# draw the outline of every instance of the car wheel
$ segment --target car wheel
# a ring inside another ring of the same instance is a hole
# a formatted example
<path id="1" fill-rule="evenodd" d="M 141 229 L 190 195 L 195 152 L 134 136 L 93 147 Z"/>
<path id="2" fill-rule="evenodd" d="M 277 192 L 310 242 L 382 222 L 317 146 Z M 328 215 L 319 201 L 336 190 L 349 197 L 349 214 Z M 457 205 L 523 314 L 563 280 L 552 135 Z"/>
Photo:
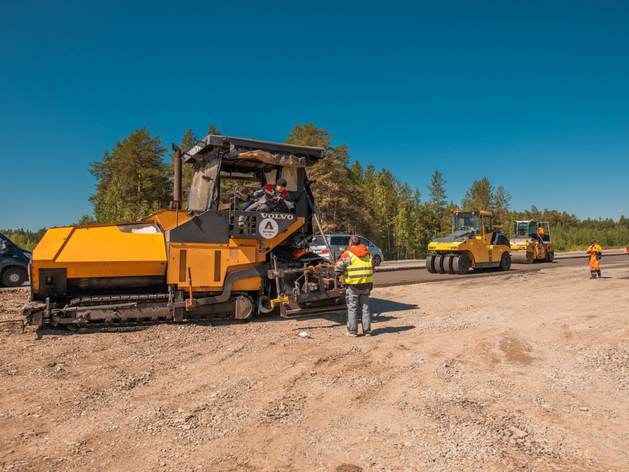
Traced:
<path id="1" fill-rule="evenodd" d="M 378 266 L 382 263 L 382 258 L 378 255 L 374 255 L 372 259 L 372 261 L 373 265 L 377 267 Z"/>
<path id="2" fill-rule="evenodd" d="M 553 262 L 554 260 L 554 251 L 552 251 L 547 253 L 546 260 L 548 262 Z"/>
<path id="3" fill-rule="evenodd" d="M 26 280 L 27 276 L 26 272 L 22 269 L 18 267 L 12 267 L 4 271 L 2 276 L 2 280 L 3 284 L 7 287 L 18 287 L 24 284 Z"/>
<path id="4" fill-rule="evenodd" d="M 502 255 L 499 267 L 501 271 L 507 271 L 510 269 L 511 265 L 511 257 L 509 253 L 505 252 Z"/>

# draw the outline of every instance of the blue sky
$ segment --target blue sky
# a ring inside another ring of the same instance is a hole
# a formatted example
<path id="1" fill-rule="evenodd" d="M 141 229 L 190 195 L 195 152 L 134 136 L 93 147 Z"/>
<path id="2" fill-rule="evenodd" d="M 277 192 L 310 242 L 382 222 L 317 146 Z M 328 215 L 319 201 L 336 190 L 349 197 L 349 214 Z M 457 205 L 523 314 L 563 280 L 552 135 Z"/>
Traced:
<path id="1" fill-rule="evenodd" d="M 211 122 L 225 134 L 282 142 L 295 124 L 310 122 L 330 130 L 336 144 L 347 143 L 353 158 L 387 168 L 426 195 L 431 174 L 436 168 L 445 175 L 449 197 L 458 202 L 473 180 L 487 176 L 495 186 L 502 185 L 513 194 L 512 208 L 554 208 L 590 218 L 629 216 L 629 1 L 495 1 L 387 2 L 297 1 L 112 2 L 0 0 L 0 153 L 2 165 L 0 227 L 29 228 L 70 224 L 92 208 L 88 200 L 96 184 L 87 170 L 89 162 L 101 159 L 103 152 L 137 128 L 145 126 L 168 146 L 190 128 L 202 136 Z"/>

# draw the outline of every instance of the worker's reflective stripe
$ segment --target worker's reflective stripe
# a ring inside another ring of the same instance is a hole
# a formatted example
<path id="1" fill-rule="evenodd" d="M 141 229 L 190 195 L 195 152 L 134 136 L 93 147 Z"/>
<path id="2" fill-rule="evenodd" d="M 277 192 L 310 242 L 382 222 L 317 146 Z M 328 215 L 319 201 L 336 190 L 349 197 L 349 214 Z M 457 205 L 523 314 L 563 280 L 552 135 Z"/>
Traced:
<path id="1" fill-rule="evenodd" d="M 344 278 L 357 278 L 367 276 L 371 276 L 373 275 L 373 271 L 365 271 L 358 273 L 349 274 Z"/>
<path id="2" fill-rule="evenodd" d="M 350 253 L 350 265 L 344 269 L 344 278 L 347 284 L 354 284 L 371 283 L 373 276 L 373 266 L 369 255 L 362 258 L 360 258 L 352 253 Z"/>

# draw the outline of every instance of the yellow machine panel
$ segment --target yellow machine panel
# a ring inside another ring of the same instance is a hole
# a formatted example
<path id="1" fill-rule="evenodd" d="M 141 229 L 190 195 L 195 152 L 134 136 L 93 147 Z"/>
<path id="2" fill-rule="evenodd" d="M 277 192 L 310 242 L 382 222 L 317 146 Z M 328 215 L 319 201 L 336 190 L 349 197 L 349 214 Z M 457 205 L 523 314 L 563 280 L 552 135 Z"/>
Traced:
<path id="1" fill-rule="evenodd" d="M 189 220 L 191 218 L 184 211 L 180 211 L 163 209 L 156 212 L 142 219 L 142 222 L 147 222 L 158 223 L 163 231 L 166 231 L 172 228 Z"/>
<path id="2" fill-rule="evenodd" d="M 51 229 L 46 233 L 33 253 L 32 272 L 33 293 L 38 293 L 40 284 L 40 269 L 64 268 L 66 279 L 121 277 L 149 277 L 164 276 L 166 269 L 166 250 L 163 235 L 153 224 L 132 224 L 83 226 Z"/>
<path id="3" fill-rule="evenodd" d="M 226 275 L 236 269 L 240 270 L 255 266 L 265 260 L 265 254 L 259 254 L 257 240 L 230 240 L 230 244 L 176 243 L 169 243 L 168 284 L 177 285 L 178 289 L 188 290 L 190 286 L 189 278 L 192 278 L 192 291 L 214 291 L 222 289 Z M 259 290 L 262 280 L 258 278 L 237 280 L 234 284 L 234 290 Z"/>

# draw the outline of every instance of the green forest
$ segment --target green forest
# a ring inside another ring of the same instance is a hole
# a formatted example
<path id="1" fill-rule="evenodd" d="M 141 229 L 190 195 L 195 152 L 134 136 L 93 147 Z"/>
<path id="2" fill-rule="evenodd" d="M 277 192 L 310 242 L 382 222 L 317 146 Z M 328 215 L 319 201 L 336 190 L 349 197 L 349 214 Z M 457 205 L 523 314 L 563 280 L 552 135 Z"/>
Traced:
<path id="1" fill-rule="evenodd" d="M 286 143 L 324 147 L 327 157 L 309 169 L 309 178 L 317 182 L 313 186 L 318 211 L 325 233 L 350 233 L 363 235 L 378 245 L 388 259 L 424 258 L 429 240 L 448 234 L 451 229 L 450 209 L 475 210 L 489 210 L 494 212 L 494 224 L 510 238 L 513 234 L 513 222 L 517 220 L 537 219 L 549 222 L 554 243 L 558 252 L 585 249 L 593 236 L 604 248 L 623 247 L 629 244 L 629 220 L 623 216 L 617 221 L 611 219 L 581 220 L 565 212 L 532 207 L 525 211 L 513 211 L 510 206 L 511 194 L 501 185 L 495 187 L 486 177 L 473 183 L 458 203 L 447 197 L 445 176 L 435 169 L 424 193 L 410 186 L 386 168 L 378 169 L 371 163 L 352 162 L 347 144 L 333 145 L 329 131 L 311 124 L 297 124 L 287 136 Z M 106 223 L 137 220 L 161 208 L 167 207 L 171 199 L 173 174 L 172 158 L 158 136 L 152 136 L 149 130 L 141 127 L 103 153 L 102 160 L 89 163 L 89 170 L 96 180 L 95 192 L 89 199 L 93 206 L 93 214 L 82 216 L 73 224 Z M 1 229 L 0 231 L 21 247 L 32 251 L 46 230 Z M 178 143 L 184 152 L 190 149 L 198 140 L 190 128 Z M 190 185 L 192 168 L 188 166 L 183 172 L 183 189 Z M 213 125 L 208 128 L 208 134 L 221 134 Z"/>

